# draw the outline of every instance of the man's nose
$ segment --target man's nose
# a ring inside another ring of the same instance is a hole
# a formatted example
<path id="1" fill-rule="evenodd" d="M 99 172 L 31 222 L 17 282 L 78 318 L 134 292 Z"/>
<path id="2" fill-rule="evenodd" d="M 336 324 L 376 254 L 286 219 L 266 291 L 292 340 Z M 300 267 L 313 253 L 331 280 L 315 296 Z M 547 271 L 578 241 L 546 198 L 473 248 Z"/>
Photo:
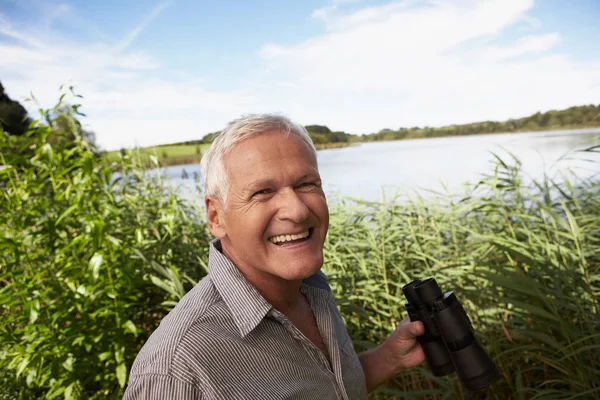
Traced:
<path id="1" fill-rule="evenodd" d="M 280 200 L 278 215 L 278 219 L 291 221 L 298 223 L 304 222 L 309 217 L 310 211 L 300 195 L 296 191 L 291 188 L 286 188 L 279 193 Z"/>

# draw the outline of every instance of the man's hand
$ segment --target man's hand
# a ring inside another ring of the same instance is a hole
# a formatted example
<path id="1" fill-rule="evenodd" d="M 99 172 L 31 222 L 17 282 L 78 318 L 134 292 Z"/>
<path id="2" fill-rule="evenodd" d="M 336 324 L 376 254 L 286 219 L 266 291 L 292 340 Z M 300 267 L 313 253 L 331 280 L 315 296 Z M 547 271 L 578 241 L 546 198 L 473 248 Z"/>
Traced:
<path id="1" fill-rule="evenodd" d="M 423 362 L 425 358 L 424 353 L 416 338 L 424 333 L 424 325 L 420 322 L 411 322 L 406 317 L 384 343 L 373 349 L 359 355 L 366 380 L 368 391 L 372 391 L 378 386 L 390 378 L 399 373 L 419 365 Z"/>
<path id="2" fill-rule="evenodd" d="M 420 321 L 412 322 L 406 317 L 398 326 L 395 330 L 381 346 L 386 348 L 385 354 L 390 367 L 395 368 L 395 374 L 419 365 L 423 362 L 425 358 L 423 350 L 416 340 L 416 338 L 424 333 L 424 326 Z"/>

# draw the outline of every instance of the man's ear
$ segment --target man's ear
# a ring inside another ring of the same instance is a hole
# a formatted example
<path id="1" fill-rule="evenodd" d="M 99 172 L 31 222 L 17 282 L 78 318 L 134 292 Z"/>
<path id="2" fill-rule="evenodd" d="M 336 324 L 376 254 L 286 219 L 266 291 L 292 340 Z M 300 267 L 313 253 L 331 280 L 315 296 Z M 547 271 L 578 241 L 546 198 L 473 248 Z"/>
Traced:
<path id="1" fill-rule="evenodd" d="M 211 233 L 216 237 L 220 239 L 226 236 L 226 230 L 227 232 L 224 216 L 224 208 L 222 202 L 214 198 L 206 196 L 205 200 L 205 204 L 207 213 L 208 222 L 208 226 Z"/>

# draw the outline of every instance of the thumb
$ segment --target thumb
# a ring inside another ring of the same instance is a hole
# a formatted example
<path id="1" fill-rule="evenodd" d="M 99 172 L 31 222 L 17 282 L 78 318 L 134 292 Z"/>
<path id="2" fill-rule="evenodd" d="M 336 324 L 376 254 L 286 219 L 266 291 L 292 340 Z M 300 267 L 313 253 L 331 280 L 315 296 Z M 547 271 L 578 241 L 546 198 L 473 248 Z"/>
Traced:
<path id="1" fill-rule="evenodd" d="M 424 332 L 424 327 L 423 323 L 419 321 L 414 321 L 416 322 L 402 323 L 398 326 L 397 331 L 398 338 L 404 340 L 414 340 L 417 336 L 421 336 Z"/>

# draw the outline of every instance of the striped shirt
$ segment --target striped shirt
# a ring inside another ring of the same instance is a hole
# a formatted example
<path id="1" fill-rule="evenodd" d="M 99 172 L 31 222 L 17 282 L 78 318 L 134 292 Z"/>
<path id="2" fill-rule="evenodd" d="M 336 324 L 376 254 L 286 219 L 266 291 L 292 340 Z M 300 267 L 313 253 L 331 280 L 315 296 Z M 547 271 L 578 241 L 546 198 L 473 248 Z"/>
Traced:
<path id="1" fill-rule="evenodd" d="M 159 399 L 338 399 L 342 400 L 367 399 L 367 391 L 364 373 L 324 275 L 320 272 L 303 281 L 300 289 L 309 302 L 328 353 L 329 359 L 280 312 L 273 308 L 222 253 L 220 241 L 215 240 L 210 245 L 208 275 L 191 290 L 164 319 L 142 348 L 133 365 L 124 400 Z"/>

